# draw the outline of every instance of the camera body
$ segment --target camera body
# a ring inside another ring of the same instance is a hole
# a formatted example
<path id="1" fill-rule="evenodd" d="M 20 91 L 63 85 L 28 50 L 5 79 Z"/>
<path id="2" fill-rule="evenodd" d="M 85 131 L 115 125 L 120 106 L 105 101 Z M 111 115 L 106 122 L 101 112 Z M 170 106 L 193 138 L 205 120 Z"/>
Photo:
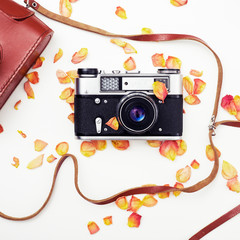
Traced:
<path id="1" fill-rule="evenodd" d="M 76 79 L 75 103 L 75 135 L 79 138 L 84 140 L 99 139 L 121 140 L 125 139 L 129 140 L 133 139 L 156 140 L 174 140 L 181 139 L 183 126 L 183 111 L 182 78 L 179 69 L 160 69 L 155 73 L 126 72 L 122 73 L 116 69 L 110 73 L 106 73 L 94 68 L 86 68 L 84 69 L 78 69 L 79 78 Z M 154 81 L 158 81 L 163 82 L 166 86 L 168 93 L 164 103 L 155 96 L 153 92 L 153 85 Z M 116 130 L 105 124 L 114 116 L 119 124 L 119 128 Z"/>

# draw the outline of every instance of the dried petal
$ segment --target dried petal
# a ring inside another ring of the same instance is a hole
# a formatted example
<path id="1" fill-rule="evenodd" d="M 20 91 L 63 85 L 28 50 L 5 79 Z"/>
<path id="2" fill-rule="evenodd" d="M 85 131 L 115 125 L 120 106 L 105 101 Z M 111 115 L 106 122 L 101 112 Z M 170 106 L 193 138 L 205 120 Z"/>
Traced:
<path id="1" fill-rule="evenodd" d="M 35 72 L 28 73 L 26 76 L 29 81 L 33 84 L 35 84 L 39 82 L 39 79 L 38 72 L 34 71 Z"/>
<path id="2" fill-rule="evenodd" d="M 156 80 L 153 84 L 153 91 L 156 97 L 162 101 L 164 103 L 165 98 L 167 97 L 168 93 L 167 89 L 164 83 L 157 81 Z"/>
<path id="3" fill-rule="evenodd" d="M 152 58 L 152 62 L 154 67 L 165 67 L 165 62 L 164 55 L 162 54 L 157 53 L 153 55 Z"/>
<path id="4" fill-rule="evenodd" d="M 26 134 L 19 130 L 17 130 L 20 135 L 24 138 L 28 137 L 27 136 Z"/>
<path id="5" fill-rule="evenodd" d="M 74 122 L 74 113 L 70 113 L 72 114 L 69 114 L 68 118 L 73 124 Z"/>
<path id="6" fill-rule="evenodd" d="M 92 142 L 97 150 L 102 151 L 106 149 L 107 145 L 107 141 L 105 140 L 94 140 L 90 141 Z"/>
<path id="7" fill-rule="evenodd" d="M 13 157 L 13 159 L 14 163 L 11 163 L 11 165 L 17 168 L 19 167 L 19 159 L 15 157 Z"/>
<path id="8" fill-rule="evenodd" d="M 131 44 L 127 43 L 125 43 L 127 44 L 123 47 L 124 51 L 126 54 L 137 53 L 137 51 Z"/>
<path id="9" fill-rule="evenodd" d="M 162 141 L 156 140 L 147 140 L 148 145 L 155 148 L 161 147 L 160 146 L 162 143 Z"/>
<path id="10" fill-rule="evenodd" d="M 175 6 L 178 7 L 180 7 L 186 5 L 188 2 L 188 0 L 170 0 L 170 3 Z"/>
<path id="11" fill-rule="evenodd" d="M 68 71 L 67 74 L 71 79 L 73 83 L 75 83 L 75 79 L 79 77 L 77 71 L 78 70 L 70 70 L 72 71 Z"/>
<path id="12" fill-rule="evenodd" d="M 74 55 L 72 57 L 72 63 L 77 64 L 81 62 L 87 57 L 88 53 L 88 49 L 86 48 L 81 48 L 80 51 L 74 53 Z"/>
<path id="13" fill-rule="evenodd" d="M 85 141 L 83 141 L 80 148 L 80 152 L 86 157 L 89 157 L 95 154 L 96 150 L 96 149 L 95 145 L 91 142 Z"/>
<path id="14" fill-rule="evenodd" d="M 238 179 L 238 177 L 234 177 L 236 178 L 233 178 L 227 181 L 227 187 L 232 191 L 239 193 L 240 191 L 240 183 Z"/>
<path id="15" fill-rule="evenodd" d="M 214 161 L 215 158 L 213 149 L 211 145 L 207 145 L 206 148 L 206 154 L 207 158 L 211 161 Z M 218 157 L 222 156 L 221 155 L 221 152 L 215 147 L 217 152 Z"/>
<path id="16" fill-rule="evenodd" d="M 176 188 L 184 188 L 183 184 L 181 183 L 176 182 L 174 186 Z M 181 191 L 173 191 L 174 196 L 176 197 L 180 195 L 181 193 Z"/>
<path id="17" fill-rule="evenodd" d="M 53 63 L 56 63 L 63 55 L 63 51 L 60 47 L 58 53 L 55 54 Z"/>
<path id="18" fill-rule="evenodd" d="M 124 62 L 123 67 L 128 71 L 136 69 L 136 65 L 135 60 L 131 57 L 130 57 Z"/>
<path id="19" fill-rule="evenodd" d="M 129 146 L 129 141 L 127 140 L 112 140 L 112 145 L 118 150 L 126 150 Z"/>
<path id="20" fill-rule="evenodd" d="M 59 11 L 62 16 L 66 17 L 70 17 L 72 13 L 72 6 L 70 2 L 68 1 L 70 0 L 60 0 L 59 7 Z"/>
<path id="21" fill-rule="evenodd" d="M 110 42 L 117 45 L 117 46 L 124 47 L 128 44 L 126 42 L 119 39 L 111 39 Z"/>
<path id="22" fill-rule="evenodd" d="M 138 210 L 142 205 L 143 204 L 141 200 L 134 196 L 132 196 L 130 201 L 128 210 L 127 211 L 137 212 Z"/>
<path id="23" fill-rule="evenodd" d="M 43 149 L 49 144 L 41 140 L 38 139 L 34 141 L 35 148 L 36 149 L 34 150 L 39 152 L 43 150 Z"/>
<path id="24" fill-rule="evenodd" d="M 197 77 L 201 77 L 203 75 L 203 71 L 199 72 L 201 71 L 195 70 L 192 69 L 190 72 L 190 75 Z"/>
<path id="25" fill-rule="evenodd" d="M 74 92 L 71 96 L 66 99 L 66 102 L 70 104 L 74 104 Z"/>
<path id="26" fill-rule="evenodd" d="M 234 103 L 236 107 L 236 111 L 239 112 L 240 110 L 240 96 L 236 95 L 234 98 Z"/>
<path id="27" fill-rule="evenodd" d="M 141 29 L 142 34 L 153 34 L 153 32 L 151 28 L 142 28 L 142 31 Z"/>
<path id="28" fill-rule="evenodd" d="M 183 85 L 188 94 L 192 94 L 193 92 L 193 83 L 190 77 L 188 76 L 187 76 L 183 78 Z"/>
<path id="29" fill-rule="evenodd" d="M 187 113 L 186 112 L 184 108 L 183 110 L 183 114 Z"/>
<path id="30" fill-rule="evenodd" d="M 35 98 L 33 90 L 29 82 L 30 81 L 28 81 L 24 83 L 24 89 L 27 94 L 28 98 L 31 99 L 31 98 L 34 99 Z"/>
<path id="31" fill-rule="evenodd" d="M 180 69 L 181 67 L 181 66 L 182 63 L 180 59 L 175 57 L 169 56 L 167 60 L 166 61 L 166 67 L 170 69 Z"/>
<path id="32" fill-rule="evenodd" d="M 45 58 L 43 57 L 38 57 L 38 58 L 35 63 L 33 67 L 31 68 L 34 69 L 41 67 L 43 63 L 44 60 L 45 62 Z"/>
<path id="33" fill-rule="evenodd" d="M 188 96 L 184 98 L 185 102 L 189 104 L 190 105 L 195 105 L 200 104 L 201 101 L 200 100 L 196 95 L 188 95 Z"/>
<path id="34" fill-rule="evenodd" d="M 72 3 L 79 1 L 77 0 L 68 0 Z"/>
<path id="35" fill-rule="evenodd" d="M 206 85 L 206 83 L 200 79 L 194 79 L 195 84 L 194 85 L 194 92 L 192 93 L 196 94 L 199 94 L 205 89 Z"/>
<path id="36" fill-rule="evenodd" d="M 166 141 L 164 141 L 161 145 L 159 151 L 161 155 L 173 161 L 174 161 L 177 155 L 178 149 L 179 148 L 177 143 L 176 141 L 168 140 Z"/>
<path id="37" fill-rule="evenodd" d="M 119 127 L 119 124 L 116 117 L 113 117 L 110 119 L 109 120 L 106 124 L 108 126 L 112 128 L 112 129 L 117 131 Z"/>
<path id="38" fill-rule="evenodd" d="M 27 166 L 28 169 L 33 169 L 41 166 L 43 162 L 43 160 L 44 154 L 43 154 L 39 156 L 30 162 L 29 163 Z"/>
<path id="39" fill-rule="evenodd" d="M 55 149 L 56 149 L 56 152 L 61 156 L 67 153 L 69 149 L 69 144 L 66 142 L 62 142 L 58 144 Z"/>
<path id="40" fill-rule="evenodd" d="M 187 165 L 186 167 L 181 169 L 177 171 L 176 176 L 176 180 L 181 183 L 185 183 L 186 182 L 190 179 L 191 175 L 191 168 Z"/>
<path id="41" fill-rule="evenodd" d="M 0 132 L 1 134 L 4 130 L 2 125 L 0 123 Z"/>
<path id="42" fill-rule="evenodd" d="M 164 199 L 169 197 L 170 193 L 171 192 L 164 192 L 162 193 L 158 193 L 159 198 Z M 169 186 L 169 184 L 165 184 L 164 186 Z"/>
<path id="43" fill-rule="evenodd" d="M 95 222 L 91 221 L 88 223 L 88 229 L 90 233 L 90 234 L 94 234 L 98 232 L 100 229 L 99 227 Z"/>
<path id="44" fill-rule="evenodd" d="M 71 81 L 70 77 L 62 70 L 57 70 L 56 75 L 60 83 L 63 84 L 70 83 Z"/>
<path id="45" fill-rule="evenodd" d="M 122 7 L 118 6 L 116 9 L 115 14 L 119 17 L 123 19 L 127 19 L 126 12 Z"/>
<path id="46" fill-rule="evenodd" d="M 222 107 L 232 115 L 237 115 L 237 112 L 233 96 L 231 95 L 226 95 L 226 96 L 222 98 L 221 105 Z"/>
<path id="47" fill-rule="evenodd" d="M 16 102 L 14 106 L 14 109 L 17 110 L 18 110 L 18 107 L 21 102 L 21 100 L 20 100 Z"/>
<path id="48" fill-rule="evenodd" d="M 236 113 L 238 114 L 235 116 L 238 121 L 240 121 L 240 111 Z"/>
<path id="49" fill-rule="evenodd" d="M 232 165 L 226 161 L 223 161 L 222 168 L 222 175 L 224 179 L 229 180 L 233 178 L 237 177 L 238 174 L 236 168 Z"/>
<path id="50" fill-rule="evenodd" d="M 180 156 L 184 154 L 187 150 L 187 145 L 185 141 L 183 140 L 176 140 L 177 145 L 178 143 L 178 148 L 177 155 Z"/>
<path id="51" fill-rule="evenodd" d="M 112 216 L 108 216 L 104 218 L 103 217 L 104 224 L 107 225 L 111 225 L 112 223 Z"/>
<path id="52" fill-rule="evenodd" d="M 50 164 L 51 163 L 57 159 L 54 155 L 50 154 L 52 155 L 48 156 L 47 160 Z"/>
<path id="53" fill-rule="evenodd" d="M 69 104 L 73 112 L 74 110 L 74 104 L 71 103 Z"/>
<path id="54" fill-rule="evenodd" d="M 192 165 L 190 166 L 194 169 L 198 169 L 200 165 L 196 160 L 193 160 L 190 165 Z"/>
<path id="55" fill-rule="evenodd" d="M 151 207 L 155 206 L 158 202 L 159 201 L 152 196 L 154 195 L 147 195 L 143 198 L 142 203 L 142 205 L 146 207 Z"/>
<path id="56" fill-rule="evenodd" d="M 74 89 L 70 87 L 65 89 L 64 89 L 59 97 L 60 99 L 65 100 L 69 98 L 71 96 L 74 91 Z"/>
<path id="57" fill-rule="evenodd" d="M 119 197 L 115 202 L 118 207 L 123 210 L 124 210 L 128 209 L 129 205 L 127 200 L 125 196 L 121 197 Z"/>
<path id="58" fill-rule="evenodd" d="M 134 227 L 138 228 L 139 227 L 142 216 L 136 213 L 132 213 L 129 217 L 128 220 L 128 226 L 130 227 Z"/>

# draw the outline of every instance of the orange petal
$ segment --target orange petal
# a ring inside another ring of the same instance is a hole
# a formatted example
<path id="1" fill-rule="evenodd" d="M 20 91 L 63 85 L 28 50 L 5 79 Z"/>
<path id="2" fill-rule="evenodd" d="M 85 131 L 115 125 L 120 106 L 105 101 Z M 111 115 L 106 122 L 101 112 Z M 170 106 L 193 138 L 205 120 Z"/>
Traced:
<path id="1" fill-rule="evenodd" d="M 222 168 L 222 174 L 223 178 L 226 178 L 224 179 L 229 180 L 233 178 L 237 177 L 238 174 L 236 168 L 232 165 L 226 161 L 223 161 Z"/>
<path id="2" fill-rule="evenodd" d="M 109 119 L 109 121 L 105 124 L 110 127 L 114 130 L 118 130 L 119 126 L 119 124 L 116 117 L 111 117 L 113 118 Z"/>
<path id="3" fill-rule="evenodd" d="M 126 12 L 122 7 L 118 6 L 116 9 L 115 14 L 119 17 L 123 19 L 127 19 Z"/>
<path id="4" fill-rule="evenodd" d="M 170 0 L 170 3 L 175 6 L 178 7 L 180 7 L 186 5 L 188 2 L 188 0 Z"/>
<path id="5" fill-rule="evenodd" d="M 119 39 L 111 39 L 110 42 L 117 45 L 117 46 L 124 47 L 128 44 L 126 42 Z"/>
<path id="6" fill-rule="evenodd" d="M 232 191 L 239 193 L 240 191 L 240 182 L 239 182 L 237 177 L 234 178 L 227 181 L 227 187 Z"/>
<path id="7" fill-rule="evenodd" d="M 75 79 L 79 77 L 77 71 L 78 70 L 70 70 L 72 71 L 68 71 L 67 74 L 71 79 L 73 83 L 75 83 Z"/>
<path id="8" fill-rule="evenodd" d="M 165 67 L 165 62 L 164 55 L 162 54 L 157 53 L 153 55 L 152 58 L 152 62 L 154 67 Z"/>
<path id="9" fill-rule="evenodd" d="M 59 11 L 62 16 L 66 17 L 70 17 L 72 13 L 72 7 L 70 2 L 68 1 L 70 0 L 60 0 L 59 7 Z"/>
<path id="10" fill-rule="evenodd" d="M 236 109 L 237 113 L 238 112 L 240 111 L 240 96 L 236 95 L 234 98 L 234 102 Z"/>
<path id="11" fill-rule="evenodd" d="M 213 149 L 211 145 L 207 145 L 206 148 L 206 154 L 207 158 L 211 161 L 214 161 L 215 158 Z M 215 147 L 217 152 L 218 157 L 222 156 L 221 155 L 221 152 Z"/>
<path id="12" fill-rule="evenodd" d="M 174 186 L 176 188 L 184 188 L 183 184 L 181 183 L 176 182 Z M 180 195 L 181 193 L 181 191 L 173 191 L 174 196 L 176 197 Z"/>
<path id="13" fill-rule="evenodd" d="M 49 144 L 41 140 L 38 139 L 34 141 L 35 148 L 36 149 L 34 150 L 39 152 L 43 150 L 43 149 Z"/>
<path id="14" fill-rule="evenodd" d="M 74 104 L 70 104 L 72 103 L 69 104 L 72 110 L 73 112 L 74 110 Z"/>
<path id="15" fill-rule="evenodd" d="M 123 210 L 124 210 L 128 209 L 129 205 L 127 200 L 125 196 L 121 197 L 119 197 L 115 202 L 118 207 Z"/>
<path id="16" fill-rule="evenodd" d="M 128 220 L 128 226 L 130 227 L 134 227 L 138 228 L 139 227 L 142 216 L 136 213 L 132 213 L 129 217 Z"/>
<path id="17" fill-rule="evenodd" d="M 196 94 L 199 94 L 205 89 L 206 85 L 206 83 L 200 79 L 194 79 L 195 84 L 194 85 L 194 92 L 192 93 Z"/>
<path id="18" fill-rule="evenodd" d="M 164 103 L 165 98 L 167 97 L 168 93 L 167 89 L 164 83 L 157 81 L 156 80 L 153 84 L 153 91 L 156 97 L 162 101 Z"/>
<path id="19" fill-rule="evenodd" d="M 142 28 L 142 31 L 141 29 L 142 34 L 153 34 L 153 32 L 151 28 Z"/>
<path id="20" fill-rule="evenodd" d="M 60 83 L 63 84 L 70 83 L 71 81 L 70 77 L 63 71 L 61 70 L 57 70 L 56 75 Z"/>
<path id="21" fill-rule="evenodd" d="M 143 204 L 141 200 L 134 196 L 132 196 L 129 204 L 129 209 L 128 207 L 127 211 L 137 212 L 138 210 L 142 205 Z"/>
<path id="22" fill-rule="evenodd" d="M 152 195 L 146 195 L 143 199 L 142 201 L 142 205 L 146 207 L 151 207 L 155 206 L 158 202 L 157 198 L 156 200 Z"/>
<path id="23" fill-rule="evenodd" d="M 187 150 L 187 145 L 185 141 L 183 140 L 176 140 L 176 142 L 178 145 L 177 155 L 180 156 L 184 154 Z"/>
<path id="24" fill-rule="evenodd" d="M 237 115 L 237 112 L 233 96 L 231 95 L 226 95 L 226 96 L 222 98 L 221 105 L 222 107 L 232 115 Z"/>
<path id="25" fill-rule="evenodd" d="M 26 76 L 29 81 L 33 84 L 35 84 L 39 82 L 39 79 L 38 72 L 34 71 L 35 72 L 28 73 Z"/>
<path id="26" fill-rule="evenodd" d="M 79 1 L 77 0 L 68 0 L 72 3 Z"/>
<path id="27" fill-rule="evenodd" d="M 60 47 L 58 53 L 56 53 L 54 57 L 54 61 L 52 62 L 56 63 L 63 55 L 63 51 Z"/>
<path id="28" fill-rule="evenodd" d="M 181 61 L 180 59 L 175 57 L 169 56 L 167 60 L 166 61 L 166 67 L 172 69 L 172 68 L 175 69 L 180 69 L 181 67 L 182 62 Z"/>
<path id="29" fill-rule="evenodd" d="M 91 142 L 93 143 L 96 149 L 102 151 L 106 149 L 107 145 L 107 141 L 105 140 L 92 140 Z"/>
<path id="30" fill-rule="evenodd" d="M 45 62 L 45 58 L 43 57 L 38 57 L 38 58 L 35 63 L 33 67 L 31 68 L 34 69 L 41 67 L 43 63 L 44 60 Z"/>
<path id="31" fill-rule="evenodd" d="M 156 140 L 147 140 L 148 145 L 155 148 L 161 147 L 160 146 L 162 143 L 162 141 Z"/>
<path id="32" fill-rule="evenodd" d="M 137 51 L 131 44 L 127 43 L 125 43 L 127 44 L 123 47 L 124 51 L 126 54 L 137 53 Z"/>
<path id="33" fill-rule="evenodd" d="M 238 114 L 235 116 L 238 121 L 240 121 L 240 111 L 236 113 Z"/>
<path id="34" fill-rule="evenodd" d="M 169 197 L 170 193 L 171 192 L 164 192 L 162 193 L 158 193 L 159 198 L 164 199 Z M 169 184 L 165 184 L 164 186 L 169 186 Z"/>
<path id="35" fill-rule="evenodd" d="M 52 155 L 48 156 L 47 160 L 50 164 L 51 163 L 57 159 L 54 155 L 50 154 Z"/>
<path id="36" fill-rule="evenodd" d="M 27 166 L 28 169 L 33 169 L 41 166 L 43 162 L 43 160 L 44 154 L 43 154 L 39 156 L 30 162 L 29 163 Z"/>
<path id="37" fill-rule="evenodd" d="M 108 216 L 104 218 L 103 217 L 104 224 L 107 225 L 111 225 L 112 223 L 112 216 Z"/>
<path id="38" fill-rule="evenodd" d="M 27 136 L 26 134 L 19 130 L 17 130 L 20 135 L 24 138 L 28 137 Z"/>
<path id="39" fill-rule="evenodd" d="M 30 98 L 34 99 L 35 98 L 33 90 L 29 82 L 30 81 L 28 81 L 24 83 L 24 89 L 27 94 L 28 98 L 30 99 Z"/>
<path id="40" fill-rule="evenodd" d="M 89 157 L 95 154 L 96 150 L 96 149 L 95 145 L 91 142 L 85 141 L 83 141 L 80 148 L 80 152 L 86 157 Z"/>
<path id="41" fill-rule="evenodd" d="M 62 142 L 58 144 L 55 149 L 56 149 L 56 152 L 61 156 L 67 153 L 69 149 L 69 144 L 66 142 Z"/>
<path id="42" fill-rule="evenodd" d="M 86 48 L 81 48 L 80 51 L 79 51 L 75 53 L 74 54 L 72 57 L 72 63 L 77 64 L 81 62 L 87 57 L 88 53 L 88 49 Z"/>
<path id="43" fill-rule="evenodd" d="M 74 122 L 74 113 L 70 113 L 72 114 L 69 114 L 68 118 L 73 124 Z"/>
<path id="44" fill-rule="evenodd" d="M 192 69 L 190 72 L 190 75 L 197 77 L 201 77 L 203 75 L 203 71 L 199 72 L 201 71 L 195 70 Z"/>
<path id="45" fill-rule="evenodd" d="M 1 134 L 4 130 L 2 125 L 0 123 L 0 132 Z"/>
<path id="46" fill-rule="evenodd" d="M 15 157 L 13 157 L 13 159 L 14 163 L 11 163 L 11 165 L 17 168 L 19 167 L 19 159 Z"/>
<path id="47" fill-rule="evenodd" d="M 193 160 L 190 165 L 192 165 L 190 166 L 194 169 L 198 169 L 200 165 L 196 160 Z"/>
<path id="48" fill-rule="evenodd" d="M 188 76 L 187 76 L 183 78 L 183 85 L 188 94 L 192 94 L 193 92 L 193 83 L 190 77 Z"/>
<path id="49" fill-rule="evenodd" d="M 129 141 L 127 140 L 112 140 L 112 145 L 118 150 L 126 150 L 129 146 Z"/>
<path id="50" fill-rule="evenodd" d="M 185 183 L 186 182 L 190 179 L 191 175 L 191 168 L 187 165 L 186 167 L 181 169 L 177 171 L 176 176 L 177 181 L 181 183 Z"/>
<path id="51" fill-rule="evenodd" d="M 184 108 L 183 110 L 183 114 L 187 113 L 186 112 Z"/>
<path id="52" fill-rule="evenodd" d="M 95 222 L 91 221 L 88 223 L 88 229 L 90 233 L 90 234 L 94 234 L 98 232 L 100 229 L 99 227 Z"/>
<path id="53" fill-rule="evenodd" d="M 200 100 L 196 95 L 188 95 L 188 96 L 184 98 L 185 102 L 189 104 L 190 105 L 195 105 L 200 104 L 201 101 Z"/>
<path id="54" fill-rule="evenodd" d="M 130 57 L 124 62 L 123 67 L 128 71 L 136 69 L 136 64 L 133 58 L 131 57 Z"/>
<path id="55" fill-rule="evenodd" d="M 177 143 L 176 141 L 168 140 L 166 141 L 164 141 L 161 145 L 159 151 L 161 155 L 173 161 L 174 161 L 177 155 L 178 149 L 179 148 Z"/>
<path id="56" fill-rule="evenodd" d="M 74 90 L 74 89 L 70 87 L 65 89 L 64 89 L 59 97 L 60 99 L 65 100 L 69 98 L 72 94 Z"/>
<path id="57" fill-rule="evenodd" d="M 21 102 L 21 100 L 20 100 L 16 102 L 14 106 L 14 109 L 17 110 L 18 110 L 18 106 Z"/>
<path id="58" fill-rule="evenodd" d="M 70 104 L 74 104 L 74 94 L 72 95 L 66 99 L 66 102 Z"/>

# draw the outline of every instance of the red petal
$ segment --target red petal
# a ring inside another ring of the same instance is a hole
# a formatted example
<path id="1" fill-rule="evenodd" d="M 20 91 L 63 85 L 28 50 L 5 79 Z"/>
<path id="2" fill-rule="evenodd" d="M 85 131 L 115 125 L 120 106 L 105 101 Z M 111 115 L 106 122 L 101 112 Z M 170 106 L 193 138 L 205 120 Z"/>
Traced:
<path id="1" fill-rule="evenodd" d="M 129 205 L 127 200 L 125 196 L 121 197 L 119 197 L 115 202 L 118 207 L 123 210 L 124 210 L 128 209 Z"/>
<path id="2" fill-rule="evenodd" d="M 133 213 L 129 216 L 128 221 L 128 226 L 130 227 L 134 227 L 138 228 L 140 224 L 142 216 L 136 213 Z"/>
<path id="3" fill-rule="evenodd" d="M 157 53 L 153 55 L 152 58 L 152 62 L 154 67 L 165 67 L 165 62 L 164 55 L 162 54 Z"/>
<path id="4" fill-rule="evenodd" d="M 175 57 L 169 56 L 167 60 L 166 61 L 166 67 L 172 69 L 170 68 L 179 69 L 181 68 L 181 66 L 182 63 L 180 59 Z"/>
<path id="5" fill-rule="evenodd" d="M 236 107 L 234 101 L 234 99 L 232 95 L 226 95 L 226 96 L 222 98 L 221 105 L 222 107 L 232 115 L 237 115 L 237 112 Z"/>
<path id="6" fill-rule="evenodd" d="M 194 79 L 195 84 L 194 85 L 194 94 L 199 94 L 205 89 L 206 85 L 206 83 L 200 79 Z"/>
<path id="7" fill-rule="evenodd" d="M 164 103 L 165 98 L 167 97 L 168 93 L 167 89 L 164 83 L 157 81 L 156 80 L 153 84 L 153 91 L 156 97 L 162 101 Z"/>
<path id="8" fill-rule="evenodd" d="M 142 201 L 136 197 L 134 196 L 133 195 L 130 201 L 128 211 L 137 212 L 138 210 L 142 205 Z"/>
<path id="9" fill-rule="evenodd" d="M 34 99 L 35 98 L 33 90 L 29 82 L 30 81 L 28 81 L 24 83 L 24 89 L 27 94 L 28 98 L 30 99 L 30 98 Z"/>
<path id="10" fill-rule="evenodd" d="M 18 110 L 18 107 L 21 102 L 21 100 L 19 100 L 19 102 L 18 100 L 14 106 L 14 109 L 17 110 Z"/>
<path id="11" fill-rule="evenodd" d="M 161 155 L 173 161 L 173 159 L 174 161 L 177 155 L 178 149 L 179 148 L 177 143 L 175 142 L 177 141 L 168 140 L 166 141 L 164 141 L 161 145 L 159 151 Z"/>
<path id="12" fill-rule="evenodd" d="M 91 221 L 88 223 L 88 229 L 90 233 L 90 234 L 94 234 L 98 232 L 100 229 L 99 227 L 95 222 Z"/>
<path id="13" fill-rule="evenodd" d="M 112 145 L 118 150 L 126 150 L 129 146 L 129 141 L 127 140 L 112 140 Z"/>
<path id="14" fill-rule="evenodd" d="M 38 58 L 35 63 L 33 67 L 31 68 L 34 69 L 41 67 L 43 63 L 44 60 L 45 62 L 45 58 L 43 57 L 38 57 Z"/>

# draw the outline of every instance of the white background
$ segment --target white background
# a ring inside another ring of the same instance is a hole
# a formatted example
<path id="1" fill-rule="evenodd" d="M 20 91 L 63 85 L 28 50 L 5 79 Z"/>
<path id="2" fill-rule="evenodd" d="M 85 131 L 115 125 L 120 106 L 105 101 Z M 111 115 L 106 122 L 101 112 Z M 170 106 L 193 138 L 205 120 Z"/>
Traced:
<path id="1" fill-rule="evenodd" d="M 187 153 L 173 162 L 159 155 L 158 149 L 150 148 L 145 141 L 131 141 L 129 150 L 123 152 L 115 150 L 109 141 L 106 151 L 96 153 L 92 158 L 86 158 L 80 154 L 80 141 L 74 138 L 73 125 L 66 117 L 72 112 L 67 104 L 59 99 L 60 92 L 67 86 L 59 84 L 56 75 L 57 68 L 66 71 L 82 67 L 95 67 L 109 71 L 116 69 L 124 70 L 122 64 L 130 56 L 125 54 L 122 49 L 110 43 L 108 38 L 66 26 L 48 19 L 36 13 L 36 15 L 55 31 L 54 36 L 47 48 L 42 54 L 46 59 L 42 67 L 38 70 L 41 82 L 34 86 L 35 100 L 28 100 L 23 89 L 24 79 L 14 92 L 0 113 L 0 122 L 5 130 L 0 136 L 1 157 L 0 162 L 0 211 L 13 216 L 27 216 L 39 208 L 47 196 L 57 161 L 49 165 L 45 158 L 51 154 L 57 155 L 54 148 L 59 142 L 66 141 L 71 145 L 69 151 L 78 157 L 80 169 L 79 184 L 84 194 L 95 199 L 104 198 L 124 189 L 149 183 L 174 185 L 176 171 L 190 163 L 195 158 L 200 164 L 200 168 L 192 171 L 192 177 L 184 186 L 189 186 L 206 177 L 211 172 L 212 164 L 205 156 L 205 146 L 209 144 L 207 136 L 209 122 L 213 107 L 217 78 L 217 66 L 212 53 L 202 45 L 189 41 L 154 43 L 129 42 L 139 51 L 133 56 L 137 64 L 137 69 L 143 72 L 155 72 L 156 68 L 152 67 L 151 56 L 156 53 L 178 57 L 183 61 L 182 74 L 187 75 L 191 69 L 203 70 L 204 74 L 202 78 L 207 84 L 205 91 L 199 97 L 202 102 L 196 106 L 185 105 L 184 126 L 184 139 L 188 145 Z M 76 193 L 73 183 L 73 163 L 68 159 L 60 171 L 53 197 L 44 211 L 34 219 L 24 222 L 12 222 L 0 218 L 0 239 L 6 240 L 21 239 L 27 240 L 78 239 L 93 240 L 147 239 L 182 240 L 187 239 L 203 227 L 240 203 L 240 194 L 229 191 L 220 172 L 213 183 L 201 191 L 191 194 L 182 194 L 176 198 L 171 194 L 169 199 L 160 199 L 157 205 L 152 208 L 142 207 L 138 213 L 143 216 L 139 229 L 132 229 L 127 226 L 127 219 L 131 212 L 120 210 L 114 203 L 104 206 L 96 206 L 85 201 Z M 190 0 L 186 6 L 179 8 L 172 6 L 168 0 L 128 1 L 121 0 L 113 1 L 109 0 L 93 1 L 80 0 L 73 5 L 72 18 L 113 32 L 128 34 L 141 33 L 141 27 L 151 27 L 155 33 L 182 33 L 195 35 L 205 40 L 220 55 L 224 68 L 224 80 L 221 98 L 227 94 L 240 94 L 239 68 L 240 49 L 239 44 L 240 3 L 235 0 L 204 0 L 198 1 Z M 240 130 L 226 127 L 219 127 L 214 142 L 223 154 L 220 161 L 227 160 L 240 171 L 239 157 L 239 144 Z M 240 239 L 239 215 L 208 235 L 203 239 Z M 49 144 L 43 152 L 45 156 L 43 167 L 33 170 L 26 169 L 27 163 L 39 155 L 34 149 L 34 139 L 43 139 Z M 78 65 L 71 64 L 72 54 L 86 46 L 89 51 L 88 58 Z M 58 13 L 58 0 L 38 0 L 43 6 Z M 100 226 L 100 231 L 91 237 L 87 228 L 88 221 L 94 221 Z M 127 12 L 128 20 L 119 19 L 114 13 L 117 6 L 122 6 Z M 53 57 L 60 47 L 64 50 L 64 56 L 60 61 L 53 65 Z M 235 119 L 220 107 L 218 119 Z M 113 226 L 104 226 L 102 218 L 113 215 Z M 20 158 L 20 165 L 18 170 L 11 165 L 13 156 Z M 12 106 L 21 98 L 22 102 L 17 112 Z M 16 131 L 21 130 L 28 135 L 24 140 Z"/>

